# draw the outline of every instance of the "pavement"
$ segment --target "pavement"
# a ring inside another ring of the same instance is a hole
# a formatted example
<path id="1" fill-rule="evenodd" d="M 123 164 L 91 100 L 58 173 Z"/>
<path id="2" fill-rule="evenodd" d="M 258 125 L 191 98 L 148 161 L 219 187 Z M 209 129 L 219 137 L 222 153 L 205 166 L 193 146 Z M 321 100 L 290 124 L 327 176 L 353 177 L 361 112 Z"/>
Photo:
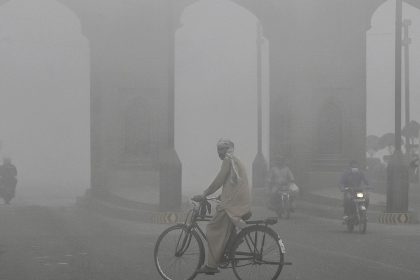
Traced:
<path id="1" fill-rule="evenodd" d="M 65 193 L 54 190 L 47 190 L 38 191 L 29 189 L 25 190 L 18 188 L 16 197 L 12 202 L 21 206 L 30 206 L 32 205 L 56 207 L 73 205 L 76 200 L 79 205 L 110 217 L 128 220 L 157 224 L 164 224 L 183 221 L 185 214 L 191 207 L 190 199 L 195 193 L 184 192 L 182 200 L 182 210 L 178 212 L 165 212 L 159 211 L 158 203 L 159 199 L 159 195 L 157 189 L 147 188 L 137 189 L 121 188 L 117 188 L 111 196 L 105 197 L 98 199 L 92 197 L 82 189 L 72 190 Z M 341 219 L 343 214 L 342 199 L 342 194 L 337 187 L 330 187 L 326 188 L 315 188 L 313 189 L 303 188 L 304 191 L 297 201 L 297 212 L 312 216 L 334 219 Z M 385 211 L 386 207 L 385 187 L 376 186 L 370 193 L 369 222 L 377 222 Z M 411 184 L 409 191 L 409 211 L 419 218 L 420 211 L 420 184 Z M 266 209 L 267 200 L 267 196 L 264 189 L 253 189 L 253 211 L 260 211 L 259 208 Z"/>
<path id="2" fill-rule="evenodd" d="M 74 207 L 62 207 L 28 206 L 14 204 L 0 206 L 0 280 L 139 280 L 157 280 L 162 279 L 157 273 L 153 259 L 154 246 L 158 236 L 169 225 L 144 223 L 112 218 L 83 208 Z M 398 279 L 413 280 L 420 280 L 420 270 L 418 264 L 420 248 L 420 231 L 417 225 L 398 226 L 369 223 L 367 234 L 347 233 L 345 227 L 337 220 L 310 216 L 303 213 L 294 213 L 290 220 L 281 220 L 272 227 L 281 237 L 286 247 L 286 261 L 290 261 L 294 265 L 284 267 L 279 279 L 312 280 L 369 280 L 373 279 L 390 280 Z M 196 280 L 207 279 L 219 280 L 236 279 L 231 269 L 225 269 L 215 276 L 197 275 Z M 271 214 L 263 207 L 256 207 L 253 218 L 264 217 Z M 261 271 L 256 267 L 249 271 L 257 273 L 253 279 L 265 279 L 260 276 Z"/>
<path id="3" fill-rule="evenodd" d="M 170 225 L 146 219 L 160 214 L 155 205 L 151 205 L 146 209 L 138 206 L 146 206 L 144 202 L 127 201 L 121 198 L 111 198 L 107 201 L 103 201 L 102 208 L 95 209 L 96 203 L 83 205 L 89 201 L 86 197 L 79 199 L 77 204 L 57 206 L 55 200 L 53 206 L 38 206 L 36 201 L 28 196 L 23 200 L 15 199 L 11 205 L 0 205 L 0 280 L 37 280 L 41 279 L 60 280 L 126 280 L 143 279 L 154 280 L 162 279 L 157 273 L 153 260 L 154 245 L 159 234 Z M 368 280 L 373 279 L 392 280 L 397 279 L 416 280 L 420 279 L 420 270 L 418 264 L 420 248 L 420 225 L 393 225 L 376 223 L 372 219 L 375 212 L 380 213 L 383 202 L 384 195 L 378 192 L 372 194 L 373 203 L 369 213 L 370 220 L 366 234 L 353 233 L 349 234 L 339 220 L 342 214 L 341 193 L 332 189 L 323 189 L 311 192 L 306 192 L 298 202 L 298 207 L 289 220 L 281 219 L 273 228 L 282 238 L 286 247 L 286 261 L 293 262 L 292 266 L 284 267 L 279 279 L 314 280 Z M 262 190 L 254 190 L 253 219 L 275 216 L 264 204 L 265 196 Z M 225 269 L 221 273 L 211 277 L 199 274 L 196 279 L 212 279 L 217 280 L 236 279 L 231 269 Z M 410 196 L 411 200 L 417 201 L 417 191 L 413 190 Z M 185 209 L 191 206 L 185 203 Z M 97 211 L 87 211 L 92 208 Z M 82 205 L 87 207 L 76 207 Z"/>
<path id="4" fill-rule="evenodd" d="M 99 199 L 86 196 L 78 201 L 80 205 L 104 214 L 111 217 L 156 224 L 162 224 L 180 222 L 184 220 L 186 212 L 190 209 L 191 205 L 189 198 L 193 196 L 193 193 L 184 193 L 182 200 L 182 210 L 178 212 L 168 211 L 169 212 L 159 211 L 158 204 L 158 192 L 150 189 L 144 192 L 137 190 L 120 188 L 118 192 L 110 196 Z M 297 200 L 297 207 L 296 211 L 308 215 L 333 219 L 341 219 L 343 214 L 342 199 L 342 194 L 337 187 L 329 187 L 310 190 L 305 190 Z M 381 219 L 386 209 L 386 197 L 383 188 L 377 188 L 370 192 L 369 221 L 374 223 L 384 220 Z M 420 213 L 420 185 L 410 185 L 409 210 L 414 221 L 418 221 L 418 213 Z M 266 209 L 267 200 L 267 196 L 264 189 L 253 189 L 253 211 L 261 211 Z"/>
<path id="5" fill-rule="evenodd" d="M 339 215 L 335 214 L 335 217 L 341 217 L 342 213 L 342 205 L 343 195 L 338 188 L 324 188 L 305 192 L 305 193 L 302 197 L 302 206 L 305 207 L 309 204 L 314 204 L 314 209 L 318 209 L 313 213 L 322 216 L 332 218 L 333 213 L 326 213 L 330 210 L 335 213 L 338 207 L 340 210 Z M 370 222 L 377 222 L 383 216 L 386 211 L 386 196 L 384 188 L 376 188 L 369 192 L 370 203 L 368 213 L 370 218 Z M 415 223 L 418 223 L 418 219 L 420 212 L 420 185 L 416 184 L 411 184 L 409 188 L 409 203 L 408 210 Z"/>

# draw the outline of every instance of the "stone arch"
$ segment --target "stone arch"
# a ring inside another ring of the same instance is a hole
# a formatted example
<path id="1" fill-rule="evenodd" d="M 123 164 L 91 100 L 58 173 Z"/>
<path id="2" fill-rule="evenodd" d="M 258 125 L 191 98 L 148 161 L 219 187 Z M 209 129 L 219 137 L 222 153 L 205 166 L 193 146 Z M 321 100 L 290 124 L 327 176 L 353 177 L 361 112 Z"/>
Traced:
<path id="1" fill-rule="evenodd" d="M 370 1 L 367 1 L 365 5 L 366 5 L 366 14 L 365 12 L 367 25 L 367 30 L 370 29 L 371 25 L 371 22 L 373 15 L 381 5 L 383 5 L 387 0 L 374 0 Z"/>
<path id="2" fill-rule="evenodd" d="M 373 0 L 371 1 L 366 1 L 366 22 L 368 22 L 367 29 L 370 29 L 371 25 L 371 21 L 373 17 L 375 12 L 384 4 L 390 0 Z M 403 0 L 403 3 L 406 3 L 418 9 L 420 9 L 420 2 L 417 0 Z"/>
<path id="3" fill-rule="evenodd" d="M 219 114 L 223 114 L 227 119 L 227 123 L 229 123 L 231 130 L 235 131 L 237 139 L 232 139 L 236 142 L 238 149 L 238 153 L 246 163 L 248 168 L 249 174 L 251 174 L 251 166 L 253 158 L 257 152 L 257 148 L 251 147 L 251 149 L 244 149 L 244 146 L 241 142 L 251 142 L 247 138 L 252 137 L 252 141 L 257 139 L 257 124 L 256 126 L 257 112 L 256 114 L 257 105 L 256 107 L 257 94 L 256 90 L 251 93 L 254 87 L 252 84 L 252 89 L 247 89 L 243 91 L 237 89 L 238 87 L 233 86 L 236 82 L 235 81 L 236 77 L 235 76 L 239 77 L 240 76 L 244 77 L 243 71 L 238 71 L 235 73 L 230 73 L 233 75 L 232 80 L 232 87 L 230 91 L 225 89 L 227 88 L 222 85 L 214 85 L 218 82 L 206 81 L 202 84 L 203 89 L 201 93 L 209 102 L 206 106 L 211 107 L 211 109 L 204 111 L 200 111 L 199 115 L 202 114 L 208 116 L 213 113 L 215 113 L 212 119 L 220 125 L 213 123 L 207 126 L 210 127 L 219 127 L 220 132 L 219 135 L 211 135 L 209 133 L 205 140 L 201 139 L 200 143 L 194 142 L 193 148 L 197 148 L 197 145 L 201 145 L 200 150 L 205 153 L 205 157 L 213 158 L 217 161 L 217 157 L 214 149 L 213 148 L 218 138 L 225 136 L 231 137 L 235 138 L 234 133 L 229 134 L 223 126 L 223 121 L 220 120 L 221 117 L 217 116 L 218 109 L 221 113 L 224 109 L 223 104 L 227 103 L 231 104 L 233 101 L 232 111 L 233 116 L 226 115 L 226 112 Z M 242 132 L 237 133 L 236 129 L 239 130 L 240 125 L 235 125 L 235 119 L 238 118 L 236 114 L 243 114 L 238 108 L 235 104 L 243 103 L 250 104 L 250 102 L 244 100 L 250 98 L 250 93 L 256 99 L 252 104 L 252 110 L 256 110 L 254 115 L 254 111 L 250 111 L 249 114 L 252 114 L 252 123 L 249 128 L 248 135 L 247 137 L 237 136 L 245 133 Z M 221 69 L 217 70 L 217 63 L 210 63 L 213 61 L 219 57 L 212 57 L 212 53 L 220 53 L 220 51 L 217 51 L 223 48 L 223 39 L 221 39 L 219 44 L 215 43 L 215 47 L 209 47 L 207 48 L 203 47 L 204 55 L 209 51 L 207 59 L 210 62 L 206 69 L 210 72 L 203 75 L 209 77 L 209 79 L 216 79 L 213 77 L 220 77 L 220 75 L 226 77 L 226 73 Z M 249 10 L 244 8 L 235 2 L 231 3 L 228 3 L 232 1 L 226 1 L 229 6 L 233 6 L 229 10 L 241 17 L 239 20 L 243 20 L 248 19 L 249 21 L 245 28 L 247 29 L 251 27 L 256 29 L 258 18 L 254 14 L 249 12 Z M 196 176 L 193 178 L 201 178 L 204 176 L 212 176 L 214 175 L 210 172 L 211 175 L 207 175 L 209 174 L 208 170 L 214 166 L 217 166 L 217 162 L 213 163 L 206 162 L 204 165 L 208 165 L 205 167 L 201 166 L 198 172 L 204 171 L 202 172 L 206 174 L 203 174 L 192 175 L 188 170 L 192 170 L 191 163 L 187 162 L 183 162 L 183 170 L 184 172 L 186 185 L 189 187 L 191 180 L 192 176 Z M 180 141 L 177 141 L 177 152 L 180 153 L 182 159 L 182 154 L 186 154 L 187 149 L 184 143 L 180 144 Z M 187 16 L 189 13 L 193 14 L 192 5 L 188 5 L 185 11 Z M 179 124 L 177 129 L 176 127 L 176 133 L 182 133 L 186 130 L 183 127 L 182 132 L 179 128 L 180 126 Z M 250 47 L 254 47 L 256 44 L 256 40 L 250 38 L 250 44 L 254 45 Z M 246 66 L 254 71 L 253 67 L 257 68 L 256 64 L 251 64 Z M 226 92 L 225 99 L 220 96 L 220 92 Z M 193 58 L 189 59 L 193 62 L 199 60 L 199 56 L 195 59 Z M 183 58 L 182 58 L 185 63 L 182 62 L 182 66 L 190 60 Z M 185 29 L 179 29 L 177 35 L 181 33 L 185 31 Z M 219 82 L 225 82 L 226 78 L 220 78 Z M 187 82 L 180 83 L 175 83 L 180 87 Z M 179 104 L 182 102 L 180 101 L 176 105 L 178 111 L 180 109 Z M 192 137 L 195 141 L 201 135 L 195 135 L 198 137 Z M 179 90 L 185 95 L 186 90 Z M 191 20 L 188 27 L 187 25 L 186 28 L 191 28 Z M 200 98 L 196 96 L 199 92 L 191 98 Z M 215 97 L 220 98 L 219 101 L 214 100 Z M 241 101 L 241 96 L 245 96 L 245 99 Z M 206 182 L 213 178 L 205 178 Z M 186 23 L 186 17 L 181 19 Z M 232 30 L 237 27 L 233 24 Z M 176 117 L 178 125 L 180 120 Z M 255 19 L 255 24 L 250 21 Z M 229 45 L 225 50 L 230 50 Z M 201 56 L 202 55 L 197 51 L 197 55 Z M 248 36 L 254 36 L 252 32 Z M 255 76 L 249 76 L 252 80 Z M 190 129 L 190 131 L 186 131 L 186 133 L 192 133 Z M 220 107 L 215 103 L 219 102 Z M 194 117 L 195 121 L 199 116 Z M 246 51 L 248 51 L 248 47 L 245 47 Z M 184 103 L 187 107 L 188 103 L 185 102 Z M 207 3 L 211 1 L 202 1 Z M 182 70 L 178 69 L 177 71 L 181 72 Z M 212 33 L 215 37 L 220 38 Z M 254 127 L 254 119 L 255 121 L 255 130 Z M 242 152 L 245 150 L 246 155 Z M 256 153 L 250 156 L 251 153 Z M 213 30 L 209 32 L 215 32 Z M 226 31 L 226 37 L 228 34 Z M 252 52 L 250 55 L 254 55 Z M 210 87 L 213 90 L 209 90 Z M 214 130 L 213 128 L 208 130 Z M 254 145 L 257 145 L 256 141 Z M 220 2 L 224 4 L 221 0 Z M 230 36 L 235 36 L 231 34 Z M 254 144 L 252 142 L 252 147 Z M 194 154 L 199 154 L 198 152 Z M 176 98 L 179 100 L 179 97 Z M 179 139 L 179 136 L 176 137 Z M 213 5 L 213 3 L 209 3 Z M 215 21 L 217 22 L 217 18 Z M 251 72 L 249 71 L 245 73 Z M 210 141 L 210 137 L 212 137 Z M 218 64 L 221 65 L 221 63 Z M 256 89 L 256 83 L 255 86 Z M 186 109 L 189 110 L 189 108 Z M 191 145 L 191 143 L 188 144 Z"/>
<path id="4" fill-rule="evenodd" d="M 367 124 L 368 134 L 374 134 L 380 136 L 385 133 L 394 131 L 394 97 L 395 99 L 394 84 L 395 74 L 393 66 L 394 62 L 395 33 L 395 0 L 382 1 L 382 2 L 372 15 L 371 22 L 373 27 L 366 33 L 367 39 L 366 51 L 368 55 L 367 64 Z M 418 31 L 419 22 L 418 21 L 419 10 L 413 1 L 404 1 L 403 10 L 403 19 L 410 19 L 414 22 L 409 29 L 409 36 L 412 40 L 410 44 L 410 62 L 411 76 L 416 73 L 419 66 L 418 59 L 414 59 L 419 55 L 418 48 L 419 42 L 415 35 Z M 410 79 L 411 89 L 411 107 L 414 111 L 411 112 L 411 118 L 417 119 L 418 115 L 412 104 L 418 103 L 418 82 L 414 79 Z M 405 110 L 404 59 L 402 73 L 403 77 L 402 90 L 402 126 L 405 126 Z M 382 123 L 375 122 L 377 125 L 372 124 L 379 118 L 383 119 Z M 380 106 L 377 105 L 380 99 L 384 103 Z M 404 47 L 403 49 L 403 58 L 404 56 Z"/>
<path id="5" fill-rule="evenodd" d="M 55 190 L 61 189 L 65 194 L 74 196 L 82 194 L 90 185 L 90 149 L 89 140 L 90 136 L 89 117 L 90 86 L 89 43 L 82 32 L 80 20 L 71 10 L 61 3 L 52 0 L 34 1 L 1 1 L 0 18 L 2 22 L 2 35 L 8 39 L 0 43 L 4 57 L 2 66 L 8 68 L 2 77 L 8 79 L 1 85 L 7 87 L 9 91 L 2 90 L 4 99 L 8 101 L 7 108 L 2 108 L 1 114 L 7 114 L 13 119 L 14 127 L 10 127 L 2 116 L 0 121 L 3 128 L 4 140 L 4 154 L 9 150 L 16 163 L 21 175 L 19 179 L 21 185 L 36 184 L 40 186 L 55 185 Z M 32 187 L 35 195 L 48 192 Z"/>
<path id="6" fill-rule="evenodd" d="M 56 7 L 60 8 L 60 12 L 58 13 L 53 14 L 53 16 L 59 14 L 63 17 L 60 19 L 67 18 L 74 21 L 77 18 L 79 20 L 75 21 L 79 26 L 80 31 L 84 36 L 88 37 L 85 30 L 81 15 L 79 10 L 79 6 L 76 5 L 74 0 L 44 0 L 47 4 L 51 4 L 56 6 Z M 7 6 L 7 5 L 13 2 L 15 2 L 15 0 L 0 0 L 0 8 L 8 7 Z M 26 1 L 29 3 L 36 3 L 36 1 Z"/>
<path id="7" fill-rule="evenodd" d="M 257 8 L 259 7 L 255 0 L 233 0 L 229 2 L 235 3 L 238 7 L 242 8 L 251 14 L 261 22 L 262 22 L 262 14 L 261 16 L 262 9 Z M 182 0 L 176 2 L 173 12 L 174 12 L 174 17 L 175 21 L 179 23 L 181 22 L 180 18 L 181 18 L 184 11 L 189 7 L 195 4 L 201 0 Z M 264 30 L 264 25 L 263 28 Z"/>

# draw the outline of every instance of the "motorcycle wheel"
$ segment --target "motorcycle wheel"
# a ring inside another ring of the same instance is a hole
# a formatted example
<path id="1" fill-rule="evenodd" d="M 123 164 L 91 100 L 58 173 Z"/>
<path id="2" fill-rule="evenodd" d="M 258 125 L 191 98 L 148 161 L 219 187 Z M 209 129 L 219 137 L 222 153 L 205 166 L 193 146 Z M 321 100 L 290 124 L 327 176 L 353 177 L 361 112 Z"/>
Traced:
<path id="1" fill-rule="evenodd" d="M 277 216 L 280 218 L 282 218 L 283 211 L 281 209 L 277 209 L 276 212 Z"/>
<path id="2" fill-rule="evenodd" d="M 288 219 L 290 218 L 290 209 L 291 205 L 290 204 L 290 200 L 286 200 L 284 203 L 284 210 L 285 218 Z"/>
<path id="3" fill-rule="evenodd" d="M 347 228 L 348 232 L 353 232 L 354 228 L 354 222 L 352 217 L 350 217 L 346 224 L 347 226 Z"/>
<path id="4" fill-rule="evenodd" d="M 359 233 L 363 234 L 366 233 L 367 225 L 367 216 L 366 212 L 362 212 L 360 215 L 360 219 L 359 223 L 358 228 Z"/>

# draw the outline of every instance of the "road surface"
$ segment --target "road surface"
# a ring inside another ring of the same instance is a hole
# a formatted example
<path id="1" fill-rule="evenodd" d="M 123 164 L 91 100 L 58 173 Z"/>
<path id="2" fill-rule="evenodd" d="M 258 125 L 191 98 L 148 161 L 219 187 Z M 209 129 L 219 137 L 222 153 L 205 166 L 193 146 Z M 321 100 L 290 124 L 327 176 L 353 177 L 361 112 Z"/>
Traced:
<path id="1" fill-rule="evenodd" d="M 0 204 L 0 280 L 108 280 L 161 279 L 157 273 L 153 261 L 153 247 L 158 235 L 167 225 L 145 224 L 107 218 L 75 207 L 8 206 Z M 279 279 L 336 280 L 393 280 L 397 279 L 412 280 L 420 280 L 420 225 L 385 225 L 369 223 L 367 234 L 347 233 L 339 220 L 319 218 L 296 212 L 289 220 L 281 220 L 274 227 L 283 239 L 287 249 L 286 260 L 293 262 L 293 266 L 285 266 Z M 220 274 L 213 276 L 200 275 L 195 279 L 236 279 L 231 270 L 223 270 Z M 260 216 L 270 214 L 259 211 Z"/>

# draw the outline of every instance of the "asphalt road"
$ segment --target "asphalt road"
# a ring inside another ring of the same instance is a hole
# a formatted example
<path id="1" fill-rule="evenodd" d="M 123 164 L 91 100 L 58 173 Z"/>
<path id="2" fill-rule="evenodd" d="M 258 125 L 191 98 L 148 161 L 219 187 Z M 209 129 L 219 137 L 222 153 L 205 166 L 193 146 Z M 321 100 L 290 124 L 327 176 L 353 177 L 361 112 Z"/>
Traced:
<path id="1" fill-rule="evenodd" d="M 110 219 L 72 207 L 62 208 L 51 208 L 35 206 L 10 206 L 0 205 L 0 280 L 71 280 L 102 280 L 161 279 L 157 273 L 153 261 L 153 247 L 159 233 L 165 229 L 167 225 L 142 224 L 119 220 Z M 285 266 L 279 279 L 342 280 L 392 280 L 398 279 L 413 280 L 420 280 L 420 225 L 384 225 L 369 223 L 367 233 L 363 235 L 356 233 L 349 234 L 338 220 L 324 219 L 297 213 L 289 220 L 281 220 L 274 228 L 281 236 L 287 248 L 286 260 L 293 262 L 293 266 Z M 195 279 L 235 279 L 233 272 L 228 269 L 215 276 L 200 275 Z M 261 215 L 268 215 L 263 211 L 255 211 Z"/>

